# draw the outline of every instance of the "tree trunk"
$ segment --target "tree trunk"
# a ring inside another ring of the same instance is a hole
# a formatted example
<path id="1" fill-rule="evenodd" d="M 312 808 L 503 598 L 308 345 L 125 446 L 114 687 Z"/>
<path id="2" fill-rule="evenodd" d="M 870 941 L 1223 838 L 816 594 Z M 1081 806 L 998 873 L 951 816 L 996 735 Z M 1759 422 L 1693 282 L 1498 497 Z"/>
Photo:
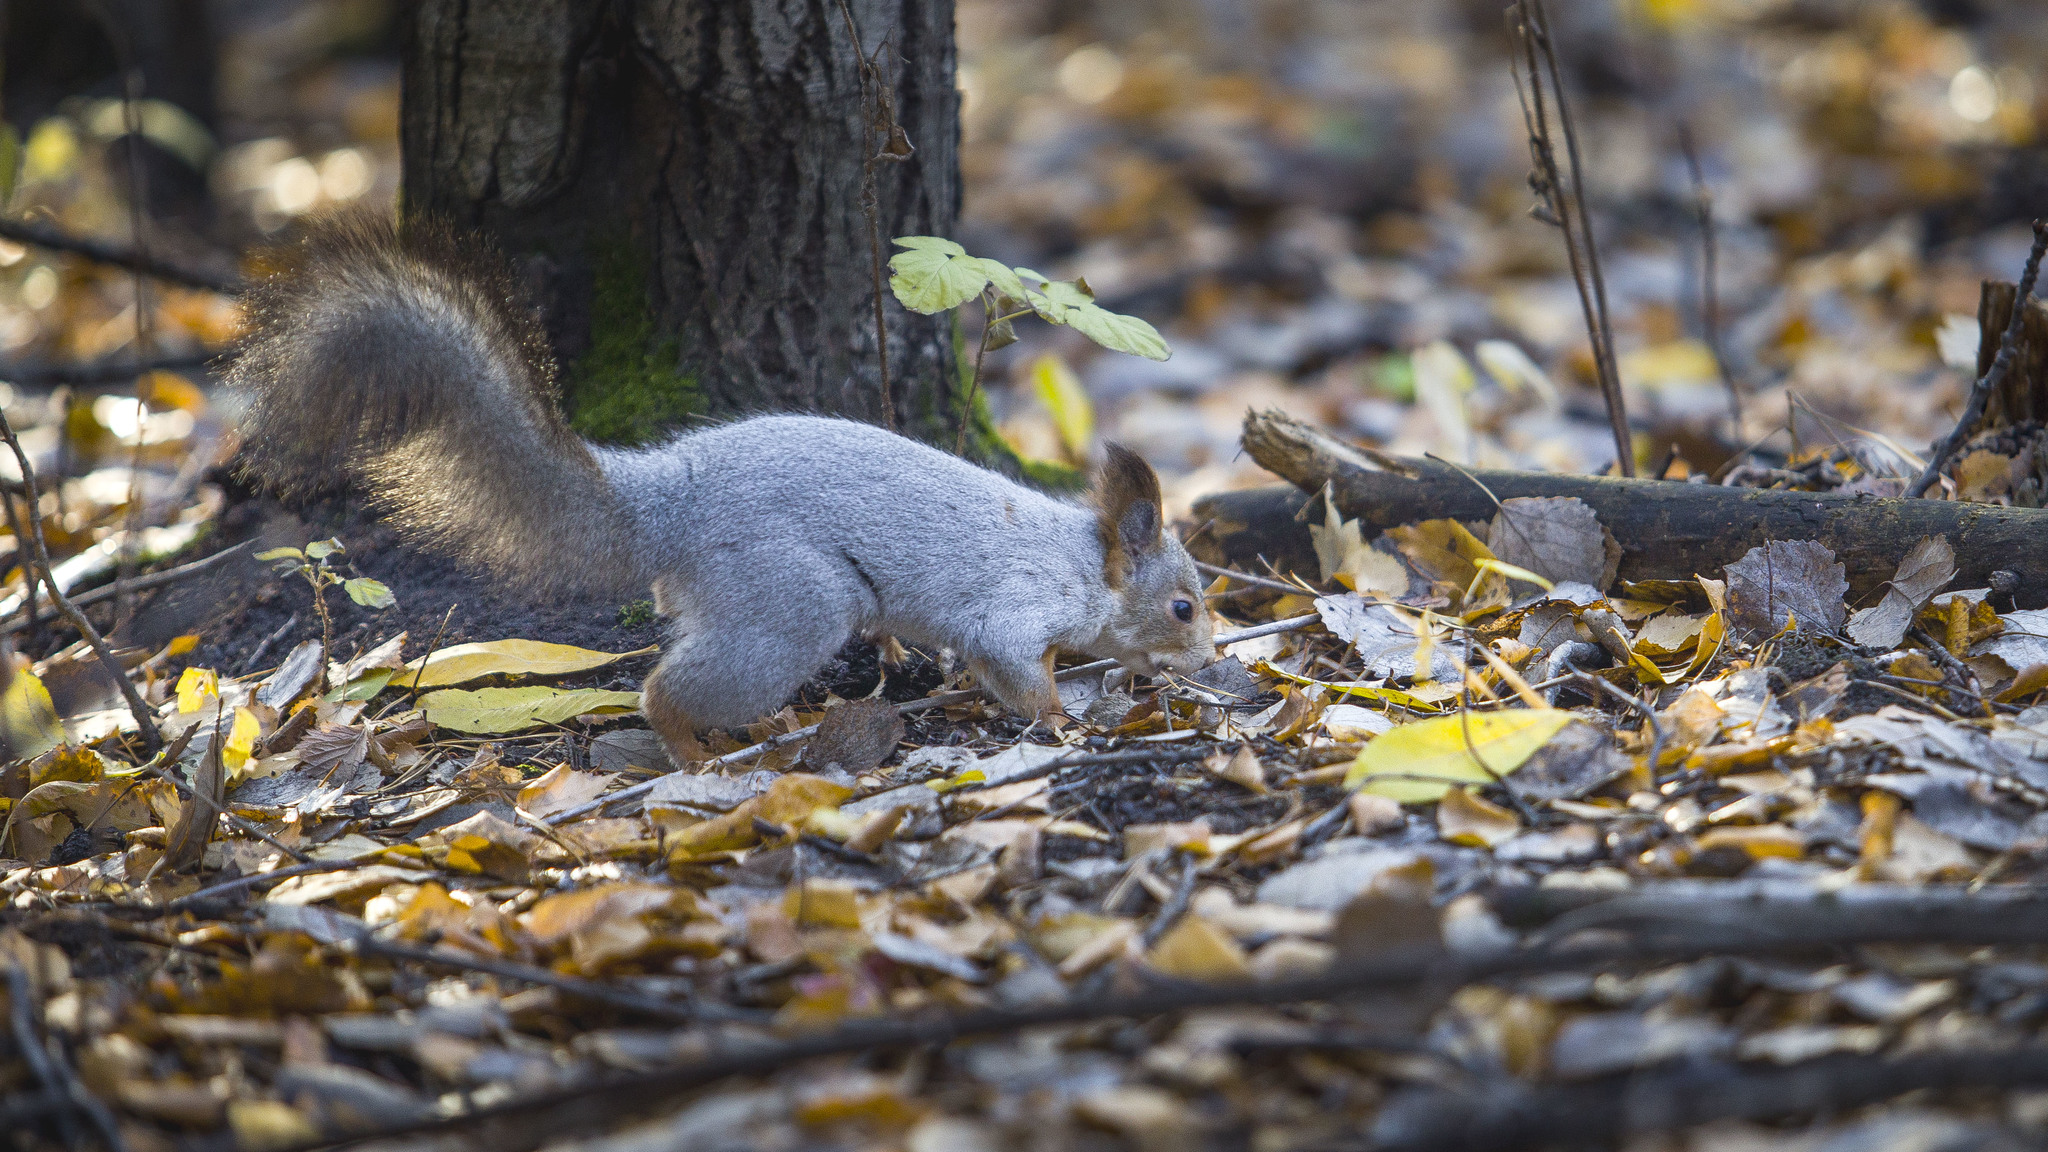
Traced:
<path id="1" fill-rule="evenodd" d="M 402 131 L 405 208 L 488 233 L 529 280 L 563 366 L 571 421 L 596 438 L 641 443 L 685 421 L 772 409 L 843 414 L 949 444 L 963 397 L 955 371 L 950 317 L 918 317 L 885 298 L 889 374 L 887 403 L 876 357 L 873 262 L 863 201 L 864 160 L 881 146 L 863 115 L 860 61 L 839 0 L 418 0 L 407 30 Z M 915 151 L 906 161 L 873 161 L 880 242 L 905 234 L 951 234 L 959 210 L 958 123 L 952 0 L 847 0 L 867 56 L 875 53 L 899 122 Z"/>

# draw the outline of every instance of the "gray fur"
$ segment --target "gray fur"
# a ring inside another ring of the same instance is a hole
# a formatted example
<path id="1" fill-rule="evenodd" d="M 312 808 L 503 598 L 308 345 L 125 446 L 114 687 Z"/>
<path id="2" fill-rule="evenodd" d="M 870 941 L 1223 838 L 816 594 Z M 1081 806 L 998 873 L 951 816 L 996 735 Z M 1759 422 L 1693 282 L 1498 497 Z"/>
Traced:
<path id="1" fill-rule="evenodd" d="M 812 416 L 763 416 L 685 434 L 652 449 L 594 448 L 572 435 L 553 406 L 552 369 L 501 285 L 450 260 L 416 256 L 360 231 L 316 246 L 307 270 L 266 289 L 257 332 L 234 376 L 254 394 L 245 434 L 253 469 L 288 487 L 304 487 L 336 468 L 351 469 L 386 500 L 409 533 L 536 587 L 653 588 L 658 610 L 671 618 L 664 658 L 647 683 L 646 712 L 674 747 L 692 726 L 740 725 L 776 708 L 854 635 L 886 635 L 962 653 L 981 682 L 1008 705 L 1033 716 L 1058 706 L 1048 669 L 1053 648 L 1116 659 L 1141 672 L 1191 671 L 1214 658 L 1200 580 L 1181 544 L 1161 529 L 1155 489 L 1110 526 L 1096 510 L 1054 499 L 935 449 L 866 424 Z M 1174 619 L 1174 600 L 1192 601 L 1193 621 Z"/>

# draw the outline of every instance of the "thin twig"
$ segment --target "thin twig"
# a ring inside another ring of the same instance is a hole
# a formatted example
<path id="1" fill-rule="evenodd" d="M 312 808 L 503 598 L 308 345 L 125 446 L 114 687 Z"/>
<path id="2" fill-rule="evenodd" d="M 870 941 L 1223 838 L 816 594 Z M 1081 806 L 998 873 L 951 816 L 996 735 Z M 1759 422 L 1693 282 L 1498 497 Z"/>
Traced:
<path id="1" fill-rule="evenodd" d="M 864 53 L 858 25 L 846 0 L 837 1 L 847 29 L 856 61 L 862 108 L 862 187 L 861 206 L 868 232 L 871 261 L 873 315 L 877 345 L 879 380 L 885 426 L 893 430 L 895 417 L 891 387 L 884 299 L 885 278 L 883 248 L 880 229 L 877 166 L 887 156 L 886 147 L 897 132 L 892 101 L 882 89 L 882 79 L 875 61 Z M 878 130 L 884 143 L 878 148 L 874 138 Z"/>
<path id="2" fill-rule="evenodd" d="M 1969 437 L 1982 417 L 1990 395 L 1999 388 L 2015 360 L 2018 339 L 2039 272 L 2044 253 L 2048 251 L 2048 221 L 2036 220 L 2033 224 L 2034 239 L 2014 299 L 2010 317 L 2002 335 L 1995 358 L 1987 371 L 1972 387 L 1963 413 L 1949 435 L 1934 447 L 1924 469 L 1905 494 L 1908 498 L 1919 498 L 1934 484 L 1944 463 Z"/>
<path id="3" fill-rule="evenodd" d="M 6 628 L 7 634 L 24 629 L 30 633 L 29 642 L 32 647 L 41 645 L 42 635 L 37 592 L 39 582 L 32 577 L 25 578 L 24 619 Z M 26 543 L 27 532 L 11 494 L 0 495 L 0 503 L 4 503 L 7 521 L 15 538 L 17 555 L 25 561 L 29 551 Z M 38 510 L 30 509 L 29 516 L 39 515 Z M 25 576 L 30 570 L 24 562 L 22 566 Z"/>
<path id="4" fill-rule="evenodd" d="M 1534 168 L 1530 181 L 1544 201 L 1550 222 L 1560 225 L 1595 360 L 1595 368 L 1616 442 L 1618 470 L 1624 477 L 1635 477 L 1633 444 L 1616 365 L 1603 276 L 1583 186 L 1584 170 L 1542 0 L 1518 0 L 1510 10 L 1510 26 L 1526 58 L 1528 95 L 1524 96 L 1521 63 L 1511 51 L 1510 61 L 1523 111 Z M 1567 196 L 1550 133 L 1549 115 L 1543 80 L 1546 65 L 1571 168 L 1570 192 Z"/>
<path id="5" fill-rule="evenodd" d="M 1717 273 L 1717 230 L 1714 215 L 1712 193 L 1706 182 L 1689 125 L 1681 121 L 1678 127 L 1679 142 L 1689 170 L 1702 244 L 1702 292 L 1701 305 L 1703 334 L 1727 393 L 1731 420 L 1732 438 L 1741 435 L 1742 421 L 1741 390 L 1730 365 L 1722 342 Z"/>
<path id="6" fill-rule="evenodd" d="M 961 423 L 956 442 L 956 455 L 964 455 L 967 434 L 974 421 L 974 404 L 980 388 L 985 358 L 993 325 L 996 321 L 994 315 L 996 305 L 990 300 L 990 290 L 985 288 L 980 299 L 983 309 L 983 324 L 976 352 L 970 385 L 961 417 Z"/>
<path id="7" fill-rule="evenodd" d="M 1645 703 L 1604 679 L 1590 672 L 1575 670 L 1564 679 L 1594 686 L 1602 690 L 1642 716 L 1652 732 L 1653 738 L 1648 763 L 1652 784 L 1656 783 L 1662 754 L 1666 741 L 1666 734 L 1654 710 Z"/>
<path id="8" fill-rule="evenodd" d="M 239 295 L 247 287 L 239 277 L 225 276 L 179 265 L 161 258 L 93 239 L 71 235 L 51 226 L 20 219 L 0 218 L 0 238 L 48 250 L 73 254 L 94 262 L 126 268 L 140 267 L 146 274 L 156 279 L 230 295 Z"/>
<path id="9" fill-rule="evenodd" d="M 176 582 L 209 570 L 240 554 L 249 546 L 251 542 L 244 542 L 188 564 L 135 578 L 127 583 L 126 588 L 130 593 L 138 593 Z M 109 585 L 80 594 L 71 600 L 74 605 L 83 608 L 117 595 L 115 586 Z M 23 630 L 27 625 L 23 620 L 15 620 L 8 623 L 0 632 L 9 634 Z"/>
<path id="10" fill-rule="evenodd" d="M 30 548 L 31 578 L 43 581 L 55 606 L 88 643 L 105 670 L 116 682 L 137 725 L 146 750 L 154 752 L 163 746 L 150 711 L 124 669 L 93 625 L 57 585 L 47 551 L 39 514 L 39 494 L 34 470 L 4 411 L 0 409 L 0 435 L 15 457 L 27 495 L 29 528 L 27 542 Z"/>
<path id="11" fill-rule="evenodd" d="M 1314 594 L 1314 590 L 1246 573 L 1232 569 L 1195 561 L 1195 565 L 1198 570 L 1214 575 L 1225 577 L 1233 581 L 1297 595 Z"/>

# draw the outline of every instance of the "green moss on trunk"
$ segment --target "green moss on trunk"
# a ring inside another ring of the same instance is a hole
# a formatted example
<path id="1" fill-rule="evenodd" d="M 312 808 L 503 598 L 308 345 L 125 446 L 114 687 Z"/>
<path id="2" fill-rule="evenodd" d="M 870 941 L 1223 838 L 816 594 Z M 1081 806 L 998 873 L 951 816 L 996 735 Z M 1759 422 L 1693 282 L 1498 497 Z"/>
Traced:
<path id="1" fill-rule="evenodd" d="M 572 427 L 585 436 L 601 442 L 629 445 L 649 444 L 709 408 L 698 382 L 677 370 L 681 348 L 674 338 L 657 338 L 653 314 L 647 299 L 647 269 L 629 237 L 614 237 L 594 246 L 590 345 L 571 367 L 566 380 L 565 403 Z"/>

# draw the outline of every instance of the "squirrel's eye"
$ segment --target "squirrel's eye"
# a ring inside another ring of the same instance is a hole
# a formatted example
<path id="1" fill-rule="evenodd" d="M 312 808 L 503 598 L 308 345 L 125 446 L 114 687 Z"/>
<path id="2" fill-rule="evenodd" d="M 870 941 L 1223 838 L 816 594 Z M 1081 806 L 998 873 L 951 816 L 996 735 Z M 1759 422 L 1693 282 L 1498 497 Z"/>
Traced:
<path id="1" fill-rule="evenodd" d="M 1185 599 L 1175 599 L 1170 606 L 1175 618 L 1184 623 L 1192 622 L 1194 613 L 1193 603 Z"/>

